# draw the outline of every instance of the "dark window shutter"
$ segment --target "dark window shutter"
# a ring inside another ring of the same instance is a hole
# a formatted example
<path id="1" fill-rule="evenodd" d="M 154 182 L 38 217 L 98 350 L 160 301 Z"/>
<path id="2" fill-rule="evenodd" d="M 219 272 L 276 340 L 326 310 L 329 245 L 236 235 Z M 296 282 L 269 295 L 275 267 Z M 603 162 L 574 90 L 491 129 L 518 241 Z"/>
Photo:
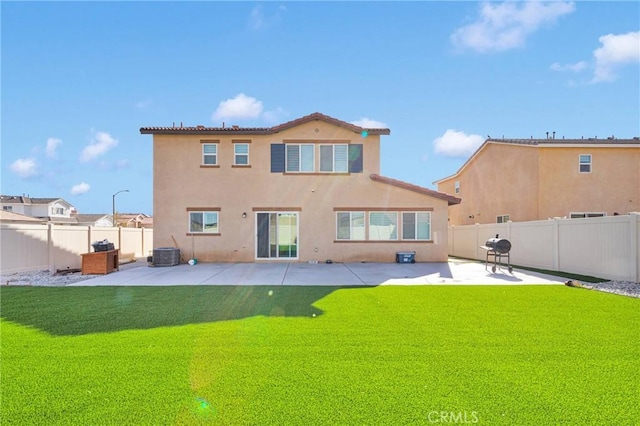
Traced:
<path id="1" fill-rule="evenodd" d="M 363 144 L 349 144 L 349 173 L 363 173 Z"/>
<path id="2" fill-rule="evenodd" d="M 271 173 L 285 173 L 285 144 L 271 144 Z"/>

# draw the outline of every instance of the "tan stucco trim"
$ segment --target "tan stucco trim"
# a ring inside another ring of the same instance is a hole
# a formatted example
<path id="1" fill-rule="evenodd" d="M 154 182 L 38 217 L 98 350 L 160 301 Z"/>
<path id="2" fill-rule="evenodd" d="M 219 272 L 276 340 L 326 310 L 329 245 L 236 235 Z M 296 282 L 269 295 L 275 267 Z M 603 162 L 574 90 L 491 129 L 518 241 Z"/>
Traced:
<path id="1" fill-rule="evenodd" d="M 220 165 L 200 165 L 200 168 L 220 168 Z"/>
<path id="2" fill-rule="evenodd" d="M 332 209 L 336 212 L 352 211 L 357 212 L 380 211 L 385 211 L 408 212 L 419 212 L 424 211 L 431 212 L 435 210 L 431 207 L 375 207 L 335 207 Z"/>
<path id="3" fill-rule="evenodd" d="M 286 144 L 325 144 L 329 145 L 336 144 L 349 144 L 353 141 L 349 140 L 327 140 L 305 139 L 283 139 L 282 142 Z"/>
<path id="4" fill-rule="evenodd" d="M 187 206 L 186 211 L 221 211 L 221 208 L 219 207 L 188 207 Z"/>
<path id="5" fill-rule="evenodd" d="M 420 244 L 432 244 L 435 242 L 432 240 L 407 240 L 399 239 L 397 240 L 334 240 L 334 243 L 364 243 L 369 244 L 373 243 L 377 244 L 381 243 L 386 244 L 394 243 L 399 244 L 397 243 L 405 244 L 409 243 L 411 244 L 415 243 Z"/>
<path id="6" fill-rule="evenodd" d="M 234 164 L 230 166 L 233 168 L 250 168 L 253 166 L 249 165 L 240 165 Z"/>
<path id="7" fill-rule="evenodd" d="M 245 143 L 249 144 L 252 143 L 252 140 L 248 139 L 246 140 L 244 139 L 240 140 L 232 139 L 231 143 Z"/>
<path id="8" fill-rule="evenodd" d="M 218 140 L 200 140 L 200 143 L 203 144 L 215 144 L 220 143 L 220 142 L 219 138 Z"/>
<path id="9" fill-rule="evenodd" d="M 221 233 L 206 233 L 202 232 L 204 233 L 187 233 L 184 235 L 189 236 L 215 236 L 220 237 L 221 235 Z"/>
<path id="10" fill-rule="evenodd" d="M 298 212 L 302 211 L 302 207 L 254 207 L 253 206 L 252 211 L 257 212 L 289 212 L 293 211 Z"/>

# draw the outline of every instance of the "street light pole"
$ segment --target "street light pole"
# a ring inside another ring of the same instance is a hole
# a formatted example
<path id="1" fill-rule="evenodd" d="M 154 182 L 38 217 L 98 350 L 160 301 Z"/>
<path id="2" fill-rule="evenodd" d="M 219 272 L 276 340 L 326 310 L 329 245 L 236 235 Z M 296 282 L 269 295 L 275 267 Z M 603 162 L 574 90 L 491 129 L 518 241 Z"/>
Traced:
<path id="1" fill-rule="evenodd" d="M 129 192 L 129 190 L 128 189 L 124 190 L 121 190 L 112 195 L 112 224 L 115 228 L 116 224 L 115 211 L 116 213 L 115 204 L 115 197 L 120 193 L 125 192 Z"/>

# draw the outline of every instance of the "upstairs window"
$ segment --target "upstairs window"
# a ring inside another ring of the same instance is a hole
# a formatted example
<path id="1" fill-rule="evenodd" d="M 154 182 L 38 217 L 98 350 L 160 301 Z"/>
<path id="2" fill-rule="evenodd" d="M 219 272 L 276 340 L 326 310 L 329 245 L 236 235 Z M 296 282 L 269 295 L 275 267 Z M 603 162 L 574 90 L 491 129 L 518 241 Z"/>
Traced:
<path id="1" fill-rule="evenodd" d="M 454 184 L 454 191 L 457 195 L 460 191 L 460 185 L 459 181 L 455 181 Z"/>
<path id="2" fill-rule="evenodd" d="M 574 212 L 569 214 L 571 219 L 582 218 L 603 217 L 607 215 L 605 212 Z"/>
<path id="3" fill-rule="evenodd" d="M 580 154 L 579 157 L 579 172 L 582 173 L 591 173 L 592 165 L 592 156 L 589 154 Z"/>
<path id="4" fill-rule="evenodd" d="M 314 150 L 315 148 L 313 144 L 286 144 L 286 172 L 314 172 L 315 168 L 315 161 Z"/>
<path id="5" fill-rule="evenodd" d="M 347 144 L 333 144 L 331 145 L 320 145 L 320 172 L 343 173 L 349 173 L 349 149 Z"/>
<path id="6" fill-rule="evenodd" d="M 9 212 L 13 211 L 13 206 L 4 206 L 2 207 L 3 211 L 9 211 Z"/>
<path id="7" fill-rule="evenodd" d="M 249 165 L 249 143 L 234 143 L 234 165 Z"/>
<path id="8" fill-rule="evenodd" d="M 202 165 L 218 165 L 217 158 L 217 144 L 202 144 Z"/>

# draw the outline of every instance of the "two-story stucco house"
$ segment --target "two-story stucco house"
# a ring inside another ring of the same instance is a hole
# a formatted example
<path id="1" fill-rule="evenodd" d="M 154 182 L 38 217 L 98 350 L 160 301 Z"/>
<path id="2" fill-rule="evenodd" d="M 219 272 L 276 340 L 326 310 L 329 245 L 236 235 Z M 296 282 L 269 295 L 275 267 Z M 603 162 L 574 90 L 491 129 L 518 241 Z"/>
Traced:
<path id="1" fill-rule="evenodd" d="M 22 196 L 0 195 L 0 203 L 2 210 L 25 215 L 59 224 L 77 224 L 77 220 L 73 216 L 75 212 L 75 208 L 69 203 L 63 199 L 59 198 L 34 198 L 27 196 Z"/>
<path id="2" fill-rule="evenodd" d="M 462 198 L 462 203 L 450 206 L 450 224 L 456 225 L 518 221 L 544 220 L 555 217 L 577 218 L 623 214 L 640 211 L 640 139 L 550 139 L 486 140 L 455 174 L 435 182 L 439 191 L 447 192 Z"/>
<path id="3" fill-rule="evenodd" d="M 267 128 L 217 127 L 143 127 L 140 133 L 153 135 L 154 189 L 154 247 L 178 247 L 187 257 L 192 256 L 202 261 L 334 261 L 343 262 L 366 261 L 394 262 L 396 252 L 416 251 L 416 261 L 447 261 L 447 206 L 461 202 L 456 197 L 386 177 L 380 176 L 380 136 L 390 134 L 389 129 L 366 129 L 319 113 L 315 113 L 283 124 Z"/>

